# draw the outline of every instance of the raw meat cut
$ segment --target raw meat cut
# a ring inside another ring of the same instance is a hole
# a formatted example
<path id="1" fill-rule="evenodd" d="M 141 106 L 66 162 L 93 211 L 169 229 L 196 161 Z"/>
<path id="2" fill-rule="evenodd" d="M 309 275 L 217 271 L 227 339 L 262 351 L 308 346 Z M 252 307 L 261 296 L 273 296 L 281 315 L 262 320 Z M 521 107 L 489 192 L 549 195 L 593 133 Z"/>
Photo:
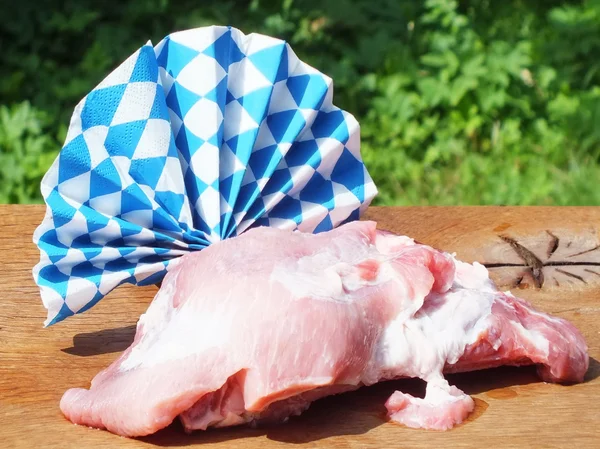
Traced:
<path id="1" fill-rule="evenodd" d="M 427 381 L 426 396 L 420 399 L 396 391 L 385 404 L 391 419 L 411 427 L 447 429 L 464 420 L 474 406 L 473 399 L 447 382 L 442 374 L 506 365 L 538 364 L 541 378 L 552 382 L 581 382 L 588 367 L 587 347 L 581 334 L 567 321 L 538 312 L 524 301 L 496 289 L 483 265 L 462 263 L 450 255 L 404 237 L 377 230 L 375 222 L 352 222 L 325 233 L 314 235 L 268 228 L 257 228 L 181 258 L 167 276 L 146 313 L 139 319 L 134 343 L 113 364 L 94 378 L 90 389 L 71 389 L 64 394 L 60 406 L 66 417 L 75 423 L 103 429 L 125 436 L 142 436 L 158 431 L 179 417 L 187 431 L 265 421 L 282 421 L 307 409 L 310 403 L 323 396 L 340 393 L 388 379 L 415 377 Z"/>

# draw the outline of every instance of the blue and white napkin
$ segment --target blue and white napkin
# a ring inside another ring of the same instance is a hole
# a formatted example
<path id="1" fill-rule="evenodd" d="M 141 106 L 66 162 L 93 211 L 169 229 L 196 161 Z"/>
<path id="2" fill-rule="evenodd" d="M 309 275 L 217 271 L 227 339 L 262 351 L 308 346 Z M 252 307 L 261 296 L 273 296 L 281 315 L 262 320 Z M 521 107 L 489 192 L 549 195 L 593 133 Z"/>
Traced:
<path id="1" fill-rule="evenodd" d="M 314 232 L 326 231 L 346 221 L 358 219 L 376 194 L 376 188 L 361 159 L 359 125 L 352 115 L 332 105 L 333 88 L 331 79 L 299 60 L 286 42 L 259 34 L 245 35 L 235 28 L 214 26 L 173 33 L 153 47 L 149 42 L 120 65 L 76 106 L 64 146 L 40 185 L 47 206 L 46 217 L 33 236 L 42 256 L 32 272 L 48 312 L 47 326 L 90 308 L 117 286 L 124 283 L 145 285 L 159 282 L 178 257 L 260 225 Z"/>

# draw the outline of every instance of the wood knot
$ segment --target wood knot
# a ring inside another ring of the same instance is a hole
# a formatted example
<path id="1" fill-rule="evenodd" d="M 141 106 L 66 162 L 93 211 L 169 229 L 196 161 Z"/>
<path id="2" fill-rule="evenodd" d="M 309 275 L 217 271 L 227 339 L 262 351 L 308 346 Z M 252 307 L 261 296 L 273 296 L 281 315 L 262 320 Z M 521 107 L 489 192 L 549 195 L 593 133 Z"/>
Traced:
<path id="1" fill-rule="evenodd" d="M 557 232 L 547 230 L 541 234 L 519 239 L 506 234 L 498 234 L 499 239 L 511 248 L 513 253 L 512 258 L 501 249 L 502 258 L 512 260 L 520 260 L 520 263 L 490 262 L 483 263 L 492 273 L 501 274 L 499 285 L 525 289 L 532 285 L 539 289 L 547 285 L 559 287 L 564 283 L 575 284 L 586 284 L 596 281 L 600 281 L 600 244 L 595 229 L 586 234 L 564 237 L 559 237 Z"/>

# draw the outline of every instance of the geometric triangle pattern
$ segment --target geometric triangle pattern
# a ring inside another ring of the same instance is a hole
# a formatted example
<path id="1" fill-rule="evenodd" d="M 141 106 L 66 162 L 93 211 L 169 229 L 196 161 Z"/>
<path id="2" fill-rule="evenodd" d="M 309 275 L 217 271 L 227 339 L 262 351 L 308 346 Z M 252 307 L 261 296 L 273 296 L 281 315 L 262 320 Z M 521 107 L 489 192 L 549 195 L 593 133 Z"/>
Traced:
<path id="1" fill-rule="evenodd" d="M 332 105 L 333 80 L 299 60 L 286 42 L 259 34 L 245 35 L 236 28 L 213 26 L 172 33 L 155 46 L 148 42 L 105 78 L 75 107 L 63 148 L 42 181 L 41 190 L 47 206 L 45 219 L 35 231 L 34 240 L 40 250 L 40 261 L 32 271 L 48 314 L 46 327 L 90 308 L 121 283 L 146 285 L 158 282 L 182 255 L 257 226 L 270 226 L 307 232 L 322 232 L 359 217 L 378 192 L 361 159 L 359 125 L 352 115 Z"/>

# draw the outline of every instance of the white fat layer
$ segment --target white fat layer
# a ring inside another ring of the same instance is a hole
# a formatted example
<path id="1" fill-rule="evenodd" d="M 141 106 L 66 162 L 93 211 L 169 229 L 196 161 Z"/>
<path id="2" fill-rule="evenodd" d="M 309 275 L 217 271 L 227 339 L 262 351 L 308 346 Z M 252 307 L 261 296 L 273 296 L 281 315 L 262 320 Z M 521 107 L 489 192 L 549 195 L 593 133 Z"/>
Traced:
<path id="1" fill-rule="evenodd" d="M 490 279 L 487 269 L 479 263 L 468 264 L 455 259 L 456 273 L 453 286 L 448 292 L 441 294 L 430 294 L 425 300 L 425 307 L 409 318 L 400 313 L 385 329 L 374 354 L 373 367 L 366 377 L 366 383 L 377 382 L 380 372 L 420 378 L 427 381 L 432 381 L 439 378 L 445 365 L 456 363 L 462 356 L 467 346 L 478 341 L 482 333 L 490 327 L 492 317 L 492 305 L 500 294 Z M 512 321 L 510 325 L 517 331 L 524 340 L 532 343 L 539 350 L 547 356 L 549 351 L 549 342 L 540 332 L 524 328 L 521 323 Z M 490 341 L 495 350 L 499 348 L 502 340 Z"/>
<path id="2" fill-rule="evenodd" d="M 549 353 L 549 340 L 541 333 L 537 331 L 530 329 L 526 329 L 521 323 L 513 322 L 513 327 L 524 339 L 528 340 L 539 350 L 547 357 Z"/>
<path id="3" fill-rule="evenodd" d="M 488 326 L 495 294 L 460 288 L 453 288 L 443 295 L 431 295 L 426 298 L 427 313 L 422 311 L 407 319 L 403 315 L 391 322 L 384 331 L 375 355 L 375 365 L 378 370 L 393 372 L 400 369 L 404 376 L 421 378 L 427 380 L 441 373 L 446 363 L 456 363 L 463 354 L 466 346 L 477 341 L 480 335 Z"/>
<path id="4" fill-rule="evenodd" d="M 296 259 L 289 258 L 278 263 L 270 274 L 270 283 L 280 283 L 289 291 L 292 299 L 308 298 L 332 302 L 345 303 L 356 301 L 356 291 L 367 286 L 381 286 L 393 280 L 398 278 L 398 272 L 388 263 L 399 257 L 403 250 L 415 245 L 413 239 L 403 236 L 387 235 L 379 235 L 375 244 L 357 244 L 357 242 L 348 242 L 344 245 L 336 242 L 329 250 L 321 251 Z M 367 280 L 361 275 L 360 262 L 374 261 L 378 267 L 377 275 L 371 280 Z M 407 285 L 405 295 L 410 296 L 410 289 Z"/>
<path id="5" fill-rule="evenodd" d="M 339 262 L 338 258 L 330 254 L 321 253 L 315 256 L 307 256 L 295 261 L 287 261 L 275 267 L 272 272 L 270 278 L 270 282 L 277 282 L 285 286 L 286 290 L 290 292 L 291 298 L 296 299 L 308 298 L 333 302 L 348 303 L 355 301 L 357 297 L 352 293 L 366 286 L 376 286 L 381 285 L 397 277 L 397 274 L 389 264 L 385 263 L 389 257 L 384 257 L 378 253 L 373 252 L 372 254 L 365 253 L 362 260 L 371 259 L 380 263 L 377 275 L 373 280 L 367 281 L 361 275 L 359 270 L 354 263 Z"/>

